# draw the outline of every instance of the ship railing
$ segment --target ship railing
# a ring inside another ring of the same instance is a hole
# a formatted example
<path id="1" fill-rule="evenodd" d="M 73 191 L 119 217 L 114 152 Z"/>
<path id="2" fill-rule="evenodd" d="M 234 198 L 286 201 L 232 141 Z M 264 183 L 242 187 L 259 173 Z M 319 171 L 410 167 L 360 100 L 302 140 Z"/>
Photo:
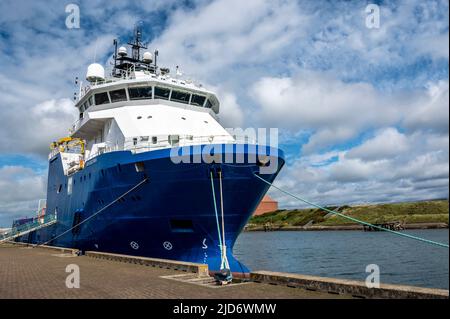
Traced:
<path id="1" fill-rule="evenodd" d="M 69 128 L 69 133 L 72 134 L 77 130 L 78 130 L 82 123 L 84 119 L 85 118 L 80 118 L 78 119 L 72 124 L 70 130 Z"/>
<path id="2" fill-rule="evenodd" d="M 116 76 L 110 76 L 102 80 L 98 80 L 94 82 L 90 82 L 88 86 L 83 86 L 80 91 L 80 94 L 79 99 L 83 98 L 89 92 L 92 87 L 94 87 L 106 84 L 111 83 L 117 82 L 123 80 L 128 80 L 133 79 L 135 78 L 134 73 L 134 67 L 133 69 L 125 70 L 120 70 L 116 69 Z M 108 67 L 105 70 L 105 74 L 112 74 L 112 68 Z"/>
<path id="3" fill-rule="evenodd" d="M 109 74 L 111 75 L 102 80 L 98 80 L 94 82 L 90 82 L 89 86 L 84 86 L 81 90 L 80 95 L 80 99 L 89 92 L 91 88 L 106 84 L 113 83 L 124 80 L 132 80 L 136 79 L 136 69 L 134 64 L 133 66 L 126 70 L 121 70 L 116 68 L 114 72 L 112 66 L 105 69 L 105 74 Z M 171 74 L 157 73 L 153 72 L 150 70 L 140 69 L 144 74 L 152 78 L 164 80 L 169 80 L 179 82 L 189 83 L 201 88 L 202 84 L 194 80 L 190 77 L 185 74 L 177 73 L 173 78 Z"/>
<path id="4" fill-rule="evenodd" d="M 126 139 L 124 145 L 124 150 L 130 150 L 134 153 L 138 153 L 157 149 L 188 146 L 204 144 L 225 144 L 248 143 L 256 144 L 256 140 L 245 136 L 219 135 L 196 136 L 190 135 L 168 135 L 167 138 L 162 138 L 146 136 L 140 136 Z"/>
<path id="5" fill-rule="evenodd" d="M 74 148 L 69 150 L 65 149 L 64 152 L 70 153 L 79 154 L 82 160 L 82 158 L 81 149 L 78 148 Z M 58 147 L 52 149 L 51 150 L 48 157 L 49 160 L 59 153 L 61 152 Z"/>
<path id="6" fill-rule="evenodd" d="M 105 143 L 97 152 L 90 154 L 88 160 L 102 154 L 117 151 L 130 151 L 133 153 L 138 153 L 160 149 L 178 147 L 206 144 L 257 144 L 257 139 L 244 135 L 208 135 L 204 136 L 182 135 L 166 135 L 164 139 L 159 136 L 140 136 L 128 138 L 125 139 L 123 146 L 120 146 L 116 144 Z"/>

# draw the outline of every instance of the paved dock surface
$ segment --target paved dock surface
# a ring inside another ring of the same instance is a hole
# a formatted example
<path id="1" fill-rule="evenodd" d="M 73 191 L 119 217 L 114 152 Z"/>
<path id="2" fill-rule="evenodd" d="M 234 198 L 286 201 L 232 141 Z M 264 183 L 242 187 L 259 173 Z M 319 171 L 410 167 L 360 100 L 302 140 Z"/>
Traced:
<path id="1" fill-rule="evenodd" d="M 56 251 L 39 248 L 24 247 L 8 244 L 0 244 L 0 299 L 13 298 L 172 298 L 176 299 L 191 298 L 199 299 L 216 298 L 254 298 L 258 299 L 295 298 L 303 299 L 318 298 L 350 298 L 351 296 L 339 295 L 282 286 L 259 283 L 246 283 L 214 288 L 165 278 L 161 276 L 183 276 L 184 272 L 113 261 L 82 256 L 74 256 Z M 79 265 L 80 273 L 80 288 L 74 288 L 70 289 L 66 287 L 66 267 L 69 263 Z"/>

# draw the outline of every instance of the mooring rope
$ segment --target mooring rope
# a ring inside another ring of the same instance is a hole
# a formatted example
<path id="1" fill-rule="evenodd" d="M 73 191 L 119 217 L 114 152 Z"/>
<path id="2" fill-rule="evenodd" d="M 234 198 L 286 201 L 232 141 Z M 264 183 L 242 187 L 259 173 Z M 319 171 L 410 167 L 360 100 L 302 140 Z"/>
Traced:
<path id="1" fill-rule="evenodd" d="M 213 178 L 213 174 L 211 170 L 210 174 L 212 193 L 214 205 L 216 222 L 218 234 L 219 242 L 219 246 L 221 254 L 221 263 L 220 270 L 225 269 L 224 265 L 228 265 L 228 261 L 226 255 L 224 255 L 224 242 L 223 244 L 221 233 L 219 220 L 216 200 L 214 183 Z"/>
<path id="2" fill-rule="evenodd" d="M 36 246 L 38 246 L 45 245 L 54 240 L 64 235 L 73 229 L 79 226 L 87 221 L 91 219 L 95 216 L 99 214 L 108 208 L 116 202 L 133 191 L 139 187 L 148 180 L 148 177 L 147 177 L 130 189 L 105 206 L 98 211 L 82 221 L 55 237 L 45 242 L 40 244 L 36 244 Z"/>
<path id="3" fill-rule="evenodd" d="M 215 213 L 217 230 L 218 232 L 219 243 L 220 247 L 222 247 L 221 230 L 220 232 L 219 220 L 218 216 L 216 199 L 215 194 L 215 190 L 213 180 L 213 174 L 211 170 L 210 174 L 211 184 L 213 198 Z"/>
<path id="4" fill-rule="evenodd" d="M 411 239 L 417 240 L 423 242 L 437 246 L 449 248 L 448 244 L 438 242 L 430 240 L 409 234 L 396 231 L 386 228 L 372 224 L 338 212 L 328 209 L 324 207 L 311 202 L 305 199 L 295 195 L 285 190 L 278 187 L 271 183 L 254 173 L 255 176 L 267 184 L 292 197 L 298 200 L 313 206 L 329 213 L 331 213 L 360 224 L 372 227 L 380 230 L 388 232 Z"/>
<path id="5" fill-rule="evenodd" d="M 223 172 L 219 171 L 219 184 L 220 190 L 221 208 L 222 228 L 222 238 L 223 242 L 222 249 L 222 255 L 223 253 L 221 269 L 225 268 L 226 269 L 230 269 L 227 257 L 227 255 L 226 257 L 227 251 L 225 235 L 225 228 L 224 213 L 223 200 L 222 179 L 222 173 Z"/>

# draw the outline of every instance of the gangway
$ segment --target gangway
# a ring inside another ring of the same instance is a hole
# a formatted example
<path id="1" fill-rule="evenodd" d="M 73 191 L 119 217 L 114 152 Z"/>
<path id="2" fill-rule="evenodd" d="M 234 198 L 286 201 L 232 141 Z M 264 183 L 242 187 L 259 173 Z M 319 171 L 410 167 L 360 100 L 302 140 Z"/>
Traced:
<path id="1" fill-rule="evenodd" d="M 33 220 L 33 221 L 13 228 L 6 233 L 0 236 L 0 243 L 3 242 L 10 241 L 16 238 L 27 234 L 37 230 L 43 228 L 47 227 L 56 223 L 57 219 L 56 220 L 56 215 L 49 215 L 42 218 Z"/>

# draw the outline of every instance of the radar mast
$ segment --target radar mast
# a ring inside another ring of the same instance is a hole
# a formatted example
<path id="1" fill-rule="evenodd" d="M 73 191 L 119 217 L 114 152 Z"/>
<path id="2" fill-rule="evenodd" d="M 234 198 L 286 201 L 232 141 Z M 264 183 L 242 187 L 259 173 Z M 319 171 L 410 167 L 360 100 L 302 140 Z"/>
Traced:
<path id="1" fill-rule="evenodd" d="M 117 48 L 118 43 L 116 38 L 114 41 L 115 51 L 113 58 L 114 60 L 114 65 L 112 73 L 112 76 L 120 78 L 126 76 L 134 71 L 147 71 L 155 75 L 158 69 L 156 62 L 157 50 L 153 55 L 149 52 L 144 52 L 141 58 L 141 51 L 146 50 L 147 46 L 142 41 L 142 29 L 140 25 L 136 23 L 134 30 L 133 38 L 127 43 L 131 49 L 131 56 L 128 56 L 127 49 L 126 47 Z"/>

